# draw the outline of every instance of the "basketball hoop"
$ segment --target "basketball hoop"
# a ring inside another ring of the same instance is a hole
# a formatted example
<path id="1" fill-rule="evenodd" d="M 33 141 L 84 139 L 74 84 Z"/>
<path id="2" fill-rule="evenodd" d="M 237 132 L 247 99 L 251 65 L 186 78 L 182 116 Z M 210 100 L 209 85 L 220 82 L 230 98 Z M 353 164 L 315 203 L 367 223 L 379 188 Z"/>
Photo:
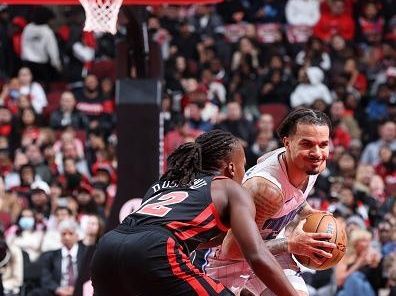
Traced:
<path id="1" fill-rule="evenodd" d="M 122 4 L 122 0 L 79 0 L 85 11 L 86 20 L 85 22 L 84 31 L 105 32 L 109 32 L 114 35 L 117 31 L 116 27 L 118 15 L 120 8 Z"/>

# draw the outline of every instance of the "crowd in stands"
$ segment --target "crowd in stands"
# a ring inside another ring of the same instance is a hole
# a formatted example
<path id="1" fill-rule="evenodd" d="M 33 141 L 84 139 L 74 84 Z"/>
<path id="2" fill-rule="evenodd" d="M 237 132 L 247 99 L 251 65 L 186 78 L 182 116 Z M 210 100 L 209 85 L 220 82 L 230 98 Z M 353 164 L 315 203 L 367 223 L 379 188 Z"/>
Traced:
<path id="1" fill-rule="evenodd" d="M 396 295 L 396 2 L 392 0 L 225 0 L 217 5 L 163 6 L 148 7 L 148 37 L 160 46 L 164 67 L 163 79 L 164 93 L 160 108 L 164 124 L 164 152 L 166 157 L 181 144 L 192 140 L 203 132 L 218 128 L 230 131 L 241 139 L 247 155 L 247 167 L 253 166 L 261 155 L 280 146 L 275 130 L 283 117 L 293 108 L 304 106 L 327 112 L 332 122 L 330 158 L 326 170 L 319 178 L 308 200 L 313 207 L 332 212 L 347 229 L 349 241 L 346 255 L 337 267 L 327 271 L 316 272 L 303 269 L 303 275 L 310 288 L 310 295 L 360 295 Z M 53 8 L 0 5 L 0 216 L 2 227 L 0 238 L 7 242 L 10 258 L 2 267 L 2 279 L 5 295 L 82 295 L 83 283 L 89 279 L 89 271 L 79 267 L 87 266 L 95 243 L 100 235 L 116 192 L 116 143 L 114 108 L 114 41 L 125 35 L 125 26 L 120 22 L 116 36 L 83 32 L 83 15 L 77 7 L 66 7 L 60 11 Z M 53 23 L 56 11 L 58 23 Z"/>

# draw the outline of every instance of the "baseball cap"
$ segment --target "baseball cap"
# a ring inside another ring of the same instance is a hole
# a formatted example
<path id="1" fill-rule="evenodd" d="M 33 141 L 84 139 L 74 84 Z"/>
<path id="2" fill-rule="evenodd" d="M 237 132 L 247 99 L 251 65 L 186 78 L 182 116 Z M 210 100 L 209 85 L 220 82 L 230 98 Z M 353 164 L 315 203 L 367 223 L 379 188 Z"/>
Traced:
<path id="1" fill-rule="evenodd" d="M 45 182 L 41 180 L 37 180 L 31 184 L 31 188 L 32 192 L 34 189 L 35 191 L 40 190 L 44 192 L 45 194 L 49 195 L 50 193 L 50 189 L 49 185 Z"/>

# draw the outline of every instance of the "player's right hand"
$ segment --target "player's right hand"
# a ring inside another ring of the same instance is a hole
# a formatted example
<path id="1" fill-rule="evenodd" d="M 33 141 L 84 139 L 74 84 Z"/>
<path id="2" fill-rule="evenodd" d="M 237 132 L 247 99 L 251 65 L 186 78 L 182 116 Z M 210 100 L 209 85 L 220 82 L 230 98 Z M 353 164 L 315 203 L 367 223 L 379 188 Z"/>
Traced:
<path id="1" fill-rule="evenodd" d="M 288 251 L 294 254 L 309 257 L 317 264 L 320 265 L 325 260 L 332 257 L 332 250 L 336 248 L 336 244 L 326 241 L 332 238 L 332 234 L 326 233 L 312 233 L 304 232 L 303 227 L 305 219 L 300 221 L 295 229 L 291 232 L 287 238 L 288 247 Z"/>

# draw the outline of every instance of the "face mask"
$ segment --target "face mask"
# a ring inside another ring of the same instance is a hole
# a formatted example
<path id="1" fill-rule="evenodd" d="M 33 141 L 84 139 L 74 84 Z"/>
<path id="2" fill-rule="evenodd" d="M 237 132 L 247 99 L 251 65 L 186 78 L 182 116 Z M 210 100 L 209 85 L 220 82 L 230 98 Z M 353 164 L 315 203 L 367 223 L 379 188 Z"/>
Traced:
<path id="1" fill-rule="evenodd" d="M 32 230 L 34 226 L 34 218 L 32 217 L 22 217 L 19 221 L 19 226 L 24 230 Z"/>
<path id="2" fill-rule="evenodd" d="M 13 100 L 14 98 L 14 100 L 19 98 L 20 97 L 20 93 L 19 90 L 13 89 L 14 90 L 10 90 L 9 95 Z"/>

